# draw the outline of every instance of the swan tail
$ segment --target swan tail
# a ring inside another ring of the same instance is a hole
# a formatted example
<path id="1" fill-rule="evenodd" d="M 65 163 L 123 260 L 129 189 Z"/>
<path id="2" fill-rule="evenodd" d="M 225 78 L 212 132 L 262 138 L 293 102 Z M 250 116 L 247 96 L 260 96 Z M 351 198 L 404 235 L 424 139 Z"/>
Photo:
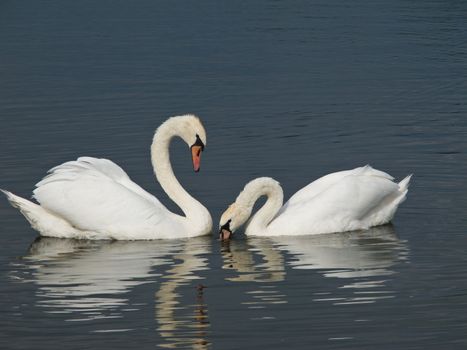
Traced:
<path id="1" fill-rule="evenodd" d="M 24 214 L 23 212 L 29 212 L 34 210 L 34 207 L 39 207 L 38 205 L 30 201 L 16 195 L 8 191 L 1 189 L 0 190 L 0 191 L 4 193 L 10 203 L 13 207 L 17 208 Z"/>
<path id="2" fill-rule="evenodd" d="M 410 174 L 401 181 L 398 184 L 399 188 L 398 192 L 395 197 L 391 201 L 391 203 L 387 206 L 388 216 L 387 214 L 388 219 L 387 222 L 389 222 L 393 218 L 398 207 L 406 200 L 406 196 L 408 192 L 408 188 L 410 184 L 411 176 L 412 178 L 413 174 Z"/>
<path id="3" fill-rule="evenodd" d="M 64 237 L 72 237 L 77 234 L 77 230 L 69 224 L 69 223 L 43 208 L 39 205 L 5 190 L 0 189 L 0 191 L 4 193 L 11 205 L 19 210 L 35 230 L 39 231 L 42 236 Z"/>
<path id="4" fill-rule="evenodd" d="M 407 193 L 409 185 L 410 185 L 410 181 L 413 175 L 414 174 L 410 174 L 401 181 L 398 183 L 399 187 L 399 191 Z"/>
<path id="5" fill-rule="evenodd" d="M 411 177 L 412 179 L 413 174 L 409 174 L 411 175 L 406 176 L 403 180 L 398 183 L 399 189 L 399 193 L 396 197 L 393 202 L 393 207 L 394 209 L 391 218 L 391 220 L 395 213 L 395 212 L 400 204 L 402 204 L 406 199 L 406 197 L 410 183 Z"/>
<path id="6" fill-rule="evenodd" d="M 390 195 L 385 198 L 379 205 L 368 213 L 365 218 L 367 223 L 368 223 L 368 227 L 381 225 L 389 223 L 393 218 L 398 208 L 406 199 L 411 178 L 413 174 L 410 174 L 398 183 L 399 189 Z"/>
<path id="7" fill-rule="evenodd" d="M 38 205 L 28 200 L 14 194 L 6 190 L 0 189 L 0 191 L 4 193 L 10 203 L 13 207 L 18 209 L 29 222 L 33 228 L 36 228 L 40 216 L 40 212 L 45 210 Z"/>

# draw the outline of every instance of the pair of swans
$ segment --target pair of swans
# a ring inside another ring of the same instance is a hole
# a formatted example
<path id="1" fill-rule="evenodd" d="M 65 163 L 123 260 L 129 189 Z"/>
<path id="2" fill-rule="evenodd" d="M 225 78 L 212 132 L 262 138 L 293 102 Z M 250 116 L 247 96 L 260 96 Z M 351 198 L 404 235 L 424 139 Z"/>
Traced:
<path id="1" fill-rule="evenodd" d="M 37 184 L 33 194 L 39 205 L 2 189 L 12 205 L 17 207 L 35 229 L 45 236 L 86 239 L 144 240 L 155 239 L 184 238 L 209 234 L 212 229 L 212 219 L 208 210 L 198 201 L 188 194 L 176 179 L 171 166 L 168 150 L 172 137 L 180 137 L 190 148 L 194 170 L 199 172 L 201 155 L 206 143 L 206 132 L 199 118 L 193 115 L 185 115 L 169 118 L 156 130 L 151 148 L 151 160 L 157 180 L 166 193 L 182 210 L 185 216 L 178 215 L 170 211 L 155 197 L 133 182 L 121 168 L 110 160 L 84 157 L 60 165 L 50 170 L 48 175 Z M 410 179 L 410 175 L 397 184 L 388 174 L 367 166 L 350 170 L 333 173 L 318 179 L 299 191 L 283 206 L 283 193 L 279 183 L 271 178 L 258 178 L 247 184 L 234 203 L 223 214 L 220 221 L 221 238 L 226 239 L 251 217 L 253 205 L 260 196 L 267 196 L 267 201 L 248 223 L 245 230 L 246 235 L 268 236 L 318 234 L 363 229 L 387 223 L 392 219 L 399 204 L 405 199 Z"/>

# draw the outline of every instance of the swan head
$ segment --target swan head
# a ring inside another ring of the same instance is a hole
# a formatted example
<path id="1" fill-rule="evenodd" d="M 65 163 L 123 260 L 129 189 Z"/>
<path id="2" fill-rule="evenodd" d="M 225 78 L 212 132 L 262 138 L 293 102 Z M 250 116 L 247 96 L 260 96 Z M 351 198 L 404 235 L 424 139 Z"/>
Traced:
<path id="1" fill-rule="evenodd" d="M 245 207 L 237 203 L 232 203 L 228 208 L 222 215 L 220 220 L 219 227 L 219 234 L 221 240 L 228 240 L 234 232 L 246 222 L 251 214 L 251 210 L 249 210 Z"/>
<path id="2" fill-rule="evenodd" d="M 194 171 L 197 172 L 200 170 L 200 166 L 201 154 L 206 145 L 206 132 L 203 125 L 198 117 L 192 114 L 185 115 L 170 118 L 163 124 L 162 124 L 160 128 L 166 128 L 171 129 L 170 134 L 178 136 L 189 146 L 192 158 Z"/>
<path id="3" fill-rule="evenodd" d="M 185 142 L 189 145 L 192 157 L 194 171 L 198 172 L 200 169 L 201 154 L 205 147 L 206 143 L 206 133 L 204 128 L 200 120 L 197 116 L 193 115 L 182 116 L 184 123 L 180 135 Z"/>

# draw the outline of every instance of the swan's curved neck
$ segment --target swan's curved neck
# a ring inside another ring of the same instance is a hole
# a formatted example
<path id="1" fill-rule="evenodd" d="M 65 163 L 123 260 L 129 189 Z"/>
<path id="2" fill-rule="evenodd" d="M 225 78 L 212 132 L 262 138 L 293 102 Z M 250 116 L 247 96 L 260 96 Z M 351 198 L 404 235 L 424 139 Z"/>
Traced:
<path id="1" fill-rule="evenodd" d="M 255 203 L 260 197 L 265 196 L 267 197 L 265 204 L 256 212 L 250 220 L 245 230 L 245 234 L 253 233 L 258 234 L 261 232 L 266 234 L 267 226 L 274 218 L 282 206 L 283 202 L 283 192 L 281 187 L 278 182 L 270 178 L 260 178 L 252 181 L 246 185 L 244 190 L 237 198 L 236 202 L 246 208 L 251 213 L 252 210 Z"/>
<path id="2" fill-rule="evenodd" d="M 195 222 L 201 222 L 205 219 L 210 219 L 209 213 L 205 207 L 188 193 L 180 184 L 174 175 L 169 156 L 169 146 L 173 137 L 177 136 L 181 136 L 182 131 L 175 120 L 169 120 L 158 128 L 154 136 L 153 142 L 151 146 L 151 159 L 155 175 L 161 186 L 167 194 L 182 210 L 188 220 Z"/>

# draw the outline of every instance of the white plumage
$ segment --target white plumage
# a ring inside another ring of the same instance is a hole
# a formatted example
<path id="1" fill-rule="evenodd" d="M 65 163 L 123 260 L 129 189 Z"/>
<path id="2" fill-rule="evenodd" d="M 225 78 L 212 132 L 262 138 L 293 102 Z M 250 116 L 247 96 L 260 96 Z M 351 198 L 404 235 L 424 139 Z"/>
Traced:
<path id="1" fill-rule="evenodd" d="M 284 206 L 282 190 L 278 182 L 270 178 L 264 177 L 253 180 L 247 184 L 234 203 L 223 214 L 220 223 L 222 227 L 230 220 L 229 226 L 232 231 L 238 228 L 250 217 L 253 206 L 257 199 L 265 194 L 268 198 L 265 204 L 249 221 L 245 230 L 246 235 L 267 236 L 317 234 L 349 231 L 363 229 L 388 223 L 393 217 L 400 203 L 405 200 L 411 175 L 407 177 L 399 183 L 392 182 L 393 177 L 368 165 L 356 169 L 329 174 L 316 180 L 300 190 L 290 198 Z"/>
<path id="2" fill-rule="evenodd" d="M 173 174 L 168 154 L 168 147 L 172 137 L 180 136 L 190 145 L 194 144 L 199 136 L 205 144 L 206 137 L 203 126 L 197 117 L 191 115 L 169 118 L 156 132 L 151 150 L 152 160 L 157 178 L 170 197 L 181 207 L 187 217 L 172 213 L 155 197 L 133 182 L 121 168 L 110 160 L 87 157 L 82 157 L 75 161 L 67 162 L 50 170 L 48 175 L 35 186 L 34 197 L 39 205 L 3 190 L 11 203 L 21 211 L 35 229 L 45 236 L 94 239 L 118 239 L 127 240 L 188 237 L 197 236 L 209 233 L 212 225 L 210 215 L 206 208 L 188 194 L 180 185 Z"/>

